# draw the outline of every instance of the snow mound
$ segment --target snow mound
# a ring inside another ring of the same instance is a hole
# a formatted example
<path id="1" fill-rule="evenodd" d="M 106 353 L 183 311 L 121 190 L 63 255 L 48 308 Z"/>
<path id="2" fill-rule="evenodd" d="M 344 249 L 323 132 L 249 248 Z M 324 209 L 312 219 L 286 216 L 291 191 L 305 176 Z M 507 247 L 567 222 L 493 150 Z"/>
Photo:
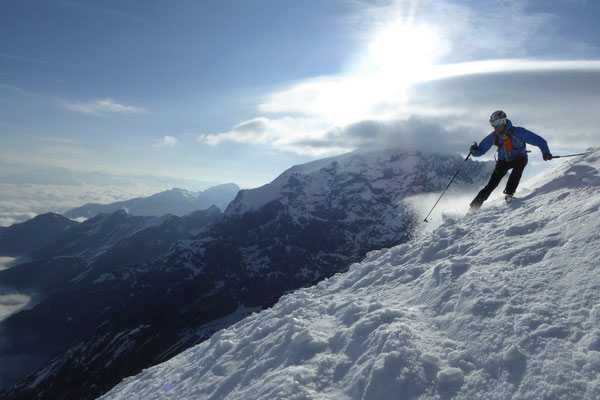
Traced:
<path id="1" fill-rule="evenodd" d="M 228 329 L 218 332 L 209 340 L 120 384 L 102 399 L 354 399 L 595 399 L 600 398 L 600 269 L 596 268 L 600 257 L 600 149 L 592 149 L 587 156 L 575 159 L 537 181 L 530 194 L 510 205 L 491 202 L 479 211 L 457 218 L 448 218 L 427 236 L 393 248 L 370 252 L 364 261 L 315 286 L 286 295 L 272 308 L 251 316 Z"/>

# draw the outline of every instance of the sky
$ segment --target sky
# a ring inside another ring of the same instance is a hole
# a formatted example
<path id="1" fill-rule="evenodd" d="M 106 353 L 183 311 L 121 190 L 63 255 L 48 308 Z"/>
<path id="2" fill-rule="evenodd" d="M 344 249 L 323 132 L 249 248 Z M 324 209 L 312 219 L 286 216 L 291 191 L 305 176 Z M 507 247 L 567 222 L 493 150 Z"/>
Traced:
<path id="1" fill-rule="evenodd" d="M 492 131 L 487 119 L 494 110 L 503 109 L 515 125 L 523 126 L 547 139 L 554 154 L 582 151 L 600 143 L 598 101 L 600 90 L 600 2 L 581 0 L 513 1 L 491 0 L 464 1 L 366 0 L 229 0 L 216 2 L 183 0 L 0 0 L 0 168 L 63 168 L 71 171 L 158 176 L 178 182 L 191 181 L 218 183 L 234 182 L 244 188 L 265 185 L 290 166 L 349 151 L 393 147 L 414 150 L 466 153 L 470 145 Z M 542 165 L 541 154 L 533 148 L 530 165 Z"/>

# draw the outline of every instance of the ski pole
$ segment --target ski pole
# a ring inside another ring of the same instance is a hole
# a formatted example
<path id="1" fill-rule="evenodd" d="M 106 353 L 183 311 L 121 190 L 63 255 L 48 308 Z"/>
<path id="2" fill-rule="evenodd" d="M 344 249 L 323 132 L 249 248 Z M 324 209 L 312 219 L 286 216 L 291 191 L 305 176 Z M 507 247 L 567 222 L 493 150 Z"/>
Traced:
<path id="1" fill-rule="evenodd" d="M 469 153 L 451 180 L 447 186 L 443 191 L 438 199 L 430 211 L 427 215 L 424 220 L 424 222 L 429 222 L 428 219 L 427 219 L 440 200 L 456 177 L 463 166 L 470 157 L 472 153 L 470 151 Z"/>
<path id="2" fill-rule="evenodd" d="M 578 156 L 582 156 L 587 154 L 585 153 L 580 153 L 576 154 L 564 155 L 554 156 L 553 154 L 552 159 L 557 158 L 573 157 Z"/>

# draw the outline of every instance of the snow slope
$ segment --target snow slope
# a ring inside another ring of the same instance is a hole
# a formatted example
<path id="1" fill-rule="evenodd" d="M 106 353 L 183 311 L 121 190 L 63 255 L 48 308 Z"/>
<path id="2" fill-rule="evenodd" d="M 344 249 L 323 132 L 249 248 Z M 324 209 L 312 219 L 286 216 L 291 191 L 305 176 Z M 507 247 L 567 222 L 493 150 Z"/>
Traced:
<path id="1" fill-rule="evenodd" d="M 436 230 L 406 244 L 369 253 L 364 261 L 313 287 L 286 295 L 272 308 L 246 318 L 234 326 L 217 333 L 209 340 L 120 384 L 102 399 L 511 399 L 600 399 L 600 268 L 596 268 L 600 255 L 600 149 L 591 149 L 589 154 L 560 166 L 528 188 L 530 194 L 510 206 L 491 201 L 478 212 L 456 217 L 447 217 Z"/>

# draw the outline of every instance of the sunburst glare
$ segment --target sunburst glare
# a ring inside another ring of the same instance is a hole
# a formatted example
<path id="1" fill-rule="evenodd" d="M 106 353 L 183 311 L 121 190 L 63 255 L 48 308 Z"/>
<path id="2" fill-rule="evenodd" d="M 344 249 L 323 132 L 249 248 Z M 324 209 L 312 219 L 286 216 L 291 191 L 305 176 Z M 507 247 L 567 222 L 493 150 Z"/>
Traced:
<path id="1" fill-rule="evenodd" d="M 427 25 L 419 25 L 415 26 L 410 23 L 397 22 L 380 31 L 368 47 L 369 60 L 372 64 L 373 69 L 376 74 L 384 74 L 386 78 L 397 77 L 403 82 L 410 83 L 426 78 L 442 51 L 441 41 L 435 31 Z"/>

